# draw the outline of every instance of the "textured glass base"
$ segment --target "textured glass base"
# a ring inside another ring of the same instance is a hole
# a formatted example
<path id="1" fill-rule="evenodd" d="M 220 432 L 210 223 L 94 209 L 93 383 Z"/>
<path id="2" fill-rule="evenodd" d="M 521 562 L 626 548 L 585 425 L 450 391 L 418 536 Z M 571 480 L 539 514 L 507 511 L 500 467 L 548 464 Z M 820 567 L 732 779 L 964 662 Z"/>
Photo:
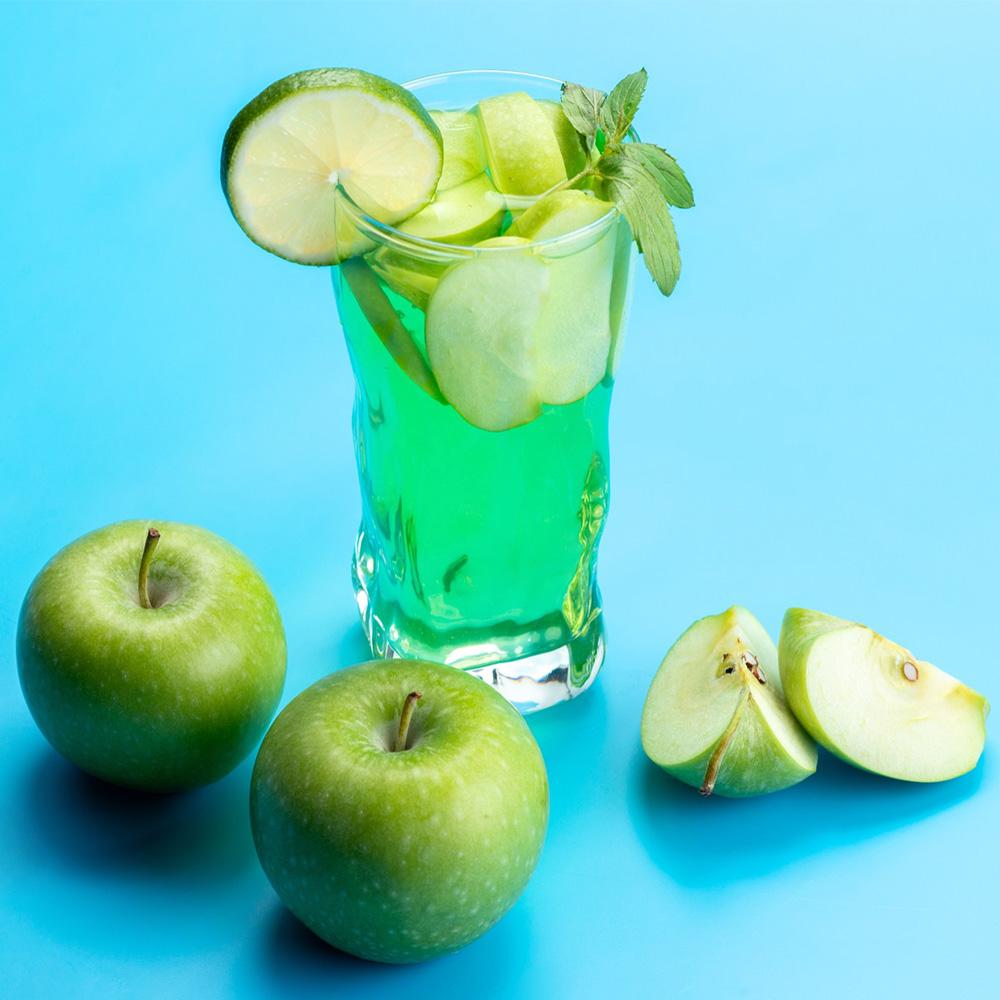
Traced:
<path id="1" fill-rule="evenodd" d="M 352 568 L 352 578 L 361 621 L 374 656 L 392 658 L 418 658 L 444 663 L 473 673 L 502 693 L 520 712 L 526 714 L 544 709 L 578 696 L 592 684 L 604 659 L 605 643 L 602 614 L 595 613 L 583 633 L 571 640 L 546 649 L 546 635 L 561 633 L 552 623 L 544 621 L 525 626 L 511 622 L 500 624 L 488 637 L 475 635 L 464 629 L 460 638 L 457 634 L 435 635 L 420 623 L 408 621 L 397 606 L 380 604 L 373 578 L 364 570 L 371 562 L 365 550 L 364 532 L 360 532 Z M 594 591 L 592 607 L 600 608 L 599 595 Z M 522 650 L 538 650 L 520 656 Z"/>

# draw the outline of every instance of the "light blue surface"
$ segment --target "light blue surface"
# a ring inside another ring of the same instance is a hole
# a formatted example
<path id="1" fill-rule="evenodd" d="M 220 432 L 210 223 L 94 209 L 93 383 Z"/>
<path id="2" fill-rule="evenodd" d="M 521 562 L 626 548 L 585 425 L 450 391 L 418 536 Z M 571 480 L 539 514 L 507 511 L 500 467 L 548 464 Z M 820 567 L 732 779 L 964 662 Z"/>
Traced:
<path id="1" fill-rule="evenodd" d="M 694 617 L 744 602 L 776 633 L 785 606 L 796 603 L 867 621 L 999 700 L 997 618 L 1000 185 L 998 4 L 616 4 L 614 19 L 583 3 L 260 6 L 0 6 L 2 282 L 0 286 L 0 746 L 0 992 L 9 997 L 325 997 L 430 996 L 782 998 L 996 996 L 1000 816 L 995 739 L 976 773 L 941 787 L 906 786 L 862 775 L 823 756 L 817 776 L 791 791 L 756 801 L 703 800 L 646 765 L 637 742 L 642 697 L 664 650 Z M 284 915 L 256 863 L 246 821 L 247 765 L 216 786 L 183 798 L 142 799 L 98 786 L 56 758 L 33 727 L 17 687 L 12 640 L 21 598 L 35 572 L 58 547 L 92 527 L 125 517 L 160 516 L 197 522 L 228 536 L 261 566 L 282 605 L 291 649 L 286 697 L 363 654 L 346 570 L 358 509 L 350 435 L 351 378 L 326 273 L 293 267 L 252 247 L 229 217 L 217 184 L 216 153 L 229 117 L 267 82 L 294 69 L 327 64 L 360 66 L 399 80 L 472 64 L 534 70 L 603 87 L 644 63 L 652 79 L 638 127 L 676 153 L 694 182 L 699 207 L 678 217 L 686 274 L 667 303 L 640 271 L 613 415 L 613 504 L 600 567 L 612 645 L 600 683 L 578 703 L 531 720 L 550 767 L 553 818 L 542 863 L 524 898 L 495 930 L 459 955 L 411 970 L 369 966 L 328 951 Z"/>

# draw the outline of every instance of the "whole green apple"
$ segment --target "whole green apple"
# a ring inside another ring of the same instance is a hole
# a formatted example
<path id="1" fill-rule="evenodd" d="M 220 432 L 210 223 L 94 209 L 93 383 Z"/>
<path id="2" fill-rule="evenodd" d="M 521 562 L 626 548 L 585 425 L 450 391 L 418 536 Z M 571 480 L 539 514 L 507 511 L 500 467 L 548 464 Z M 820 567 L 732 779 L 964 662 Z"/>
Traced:
<path id="1" fill-rule="evenodd" d="M 419 661 L 372 661 L 334 673 L 305 690 L 282 711 L 266 735 L 255 765 L 251 788 L 251 821 L 256 848 L 268 878 L 287 907 L 314 932 L 335 947 L 367 959 L 393 963 L 421 961 L 457 949 L 483 934 L 511 907 L 524 888 L 536 864 L 544 838 L 548 813 L 548 786 L 542 755 L 524 720 L 492 687 L 458 669 Z"/>
<path id="2" fill-rule="evenodd" d="M 170 791 L 208 783 L 225 775 L 251 751 L 265 729 L 279 701 L 284 682 L 286 655 L 284 632 L 276 604 L 264 580 L 243 554 L 218 536 L 195 526 L 163 522 L 125 521 L 89 533 L 58 552 L 33 581 L 22 607 L 17 636 L 17 659 L 22 690 L 35 721 L 54 748 L 85 771 L 113 783 L 156 791 Z"/>

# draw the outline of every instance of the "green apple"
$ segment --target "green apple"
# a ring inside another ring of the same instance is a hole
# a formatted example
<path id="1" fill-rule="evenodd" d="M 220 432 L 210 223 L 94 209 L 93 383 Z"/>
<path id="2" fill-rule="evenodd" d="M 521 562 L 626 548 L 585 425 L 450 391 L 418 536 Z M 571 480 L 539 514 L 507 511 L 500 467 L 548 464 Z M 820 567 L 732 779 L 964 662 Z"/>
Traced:
<path id="1" fill-rule="evenodd" d="M 500 431 L 530 422 L 540 414 L 543 404 L 563 405 L 584 397 L 606 373 L 611 341 L 611 289 L 616 242 L 614 225 L 556 248 L 544 246 L 544 242 L 586 227 L 607 216 L 613 207 L 584 191 L 560 191 L 546 196 L 525 212 L 504 237 L 476 244 L 481 248 L 505 246 L 511 252 L 519 247 L 525 252 L 487 253 L 453 267 L 441 278 L 427 306 L 426 339 L 429 362 L 443 394 L 470 423 L 485 430 Z"/>
<path id="2" fill-rule="evenodd" d="M 402 232 L 424 239 L 451 244 L 470 245 L 499 234 L 501 225 L 506 209 L 504 200 L 486 174 L 481 174 L 468 181 L 439 193 L 427 207 L 397 226 Z"/>
<path id="3" fill-rule="evenodd" d="M 644 706 L 641 727 L 643 749 L 653 762 L 677 778 L 708 795 L 713 793 L 734 798 L 777 791 L 796 784 L 816 771 L 817 748 L 793 716 L 782 695 L 776 646 L 756 618 L 743 607 L 733 606 L 725 612 L 697 620 L 669 650 L 652 683 Z"/>
<path id="4" fill-rule="evenodd" d="M 942 781 L 958 776 L 975 768 L 985 746 L 985 720 L 990 706 L 985 698 L 950 675 L 864 625 L 806 609 L 792 608 L 785 615 L 779 643 L 780 669 L 790 706 L 805 727 L 822 746 L 853 765 L 888 777 L 918 782 Z"/>
<path id="5" fill-rule="evenodd" d="M 247 558 L 220 537 L 194 526 L 163 522 L 124 521 L 87 534 L 57 553 L 35 578 L 23 603 L 17 635 L 17 658 L 22 691 L 36 723 L 53 747 L 88 773 L 117 784 L 158 791 L 178 790 L 211 782 L 228 773 L 254 748 L 278 705 L 285 677 L 286 645 L 278 609 L 266 583 Z"/>
<path id="6" fill-rule="evenodd" d="M 581 136 L 566 117 L 559 103 L 540 99 L 537 103 L 547 118 L 561 150 L 567 176 L 571 177 L 583 170 L 587 163 L 587 151 Z"/>
<path id="7" fill-rule="evenodd" d="M 316 934 L 339 949 L 367 959 L 393 963 L 417 962 L 457 949 L 483 934 L 510 908 L 525 887 L 541 852 L 548 816 L 547 778 L 540 751 L 522 717 L 498 692 L 475 677 L 454 668 L 418 661 L 373 661 L 336 672 L 308 688 L 281 711 L 264 740 L 254 768 L 251 789 L 251 818 L 254 840 L 264 870 L 284 904 Z"/>
<path id="8" fill-rule="evenodd" d="M 524 92 L 514 92 L 480 101 L 478 107 L 488 164 L 493 181 L 503 194 L 522 196 L 542 194 L 567 177 L 561 149 L 548 117 L 537 102 Z"/>
<path id="9" fill-rule="evenodd" d="M 472 179 L 439 194 L 430 205 L 398 226 L 401 231 L 418 238 L 456 245 L 471 245 L 498 235 L 506 212 L 505 202 L 484 173 Z M 371 257 L 372 268 L 390 287 L 423 310 L 447 263 L 436 260 L 424 260 L 414 254 L 383 245 Z"/>
<path id="10" fill-rule="evenodd" d="M 482 174 L 487 168 L 486 159 L 478 116 L 470 111 L 444 111 L 432 110 L 428 113 L 439 129 L 443 140 L 443 166 L 437 188 L 438 194 Z"/>

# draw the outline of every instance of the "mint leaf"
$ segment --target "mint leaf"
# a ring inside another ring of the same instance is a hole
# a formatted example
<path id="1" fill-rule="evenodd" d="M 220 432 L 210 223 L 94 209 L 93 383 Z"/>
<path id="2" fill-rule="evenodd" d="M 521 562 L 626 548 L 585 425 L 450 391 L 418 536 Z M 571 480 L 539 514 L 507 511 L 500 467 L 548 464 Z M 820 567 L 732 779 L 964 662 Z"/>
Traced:
<path id="1" fill-rule="evenodd" d="M 606 134 L 609 145 L 617 144 L 626 136 L 637 111 L 646 87 L 648 76 L 645 69 L 641 69 L 621 80 L 611 91 L 599 110 L 599 124 Z"/>
<path id="2" fill-rule="evenodd" d="M 586 143 L 588 153 L 593 149 L 600 124 L 600 112 L 606 96 L 600 91 L 573 83 L 565 82 L 561 89 L 561 104 L 564 114 Z"/>
<path id="3" fill-rule="evenodd" d="M 620 152 L 628 158 L 642 166 L 657 182 L 663 197 L 670 204 L 679 208 L 689 208 L 694 206 L 693 191 L 683 171 L 674 158 L 661 147 L 648 143 L 626 143 L 621 146 Z"/>
<path id="4" fill-rule="evenodd" d="M 667 296 L 673 291 L 680 274 L 681 264 L 678 244 L 671 216 L 657 179 L 646 168 L 619 148 L 603 155 L 597 165 L 606 192 L 619 208 L 628 222 L 647 269 L 662 293 Z"/>

